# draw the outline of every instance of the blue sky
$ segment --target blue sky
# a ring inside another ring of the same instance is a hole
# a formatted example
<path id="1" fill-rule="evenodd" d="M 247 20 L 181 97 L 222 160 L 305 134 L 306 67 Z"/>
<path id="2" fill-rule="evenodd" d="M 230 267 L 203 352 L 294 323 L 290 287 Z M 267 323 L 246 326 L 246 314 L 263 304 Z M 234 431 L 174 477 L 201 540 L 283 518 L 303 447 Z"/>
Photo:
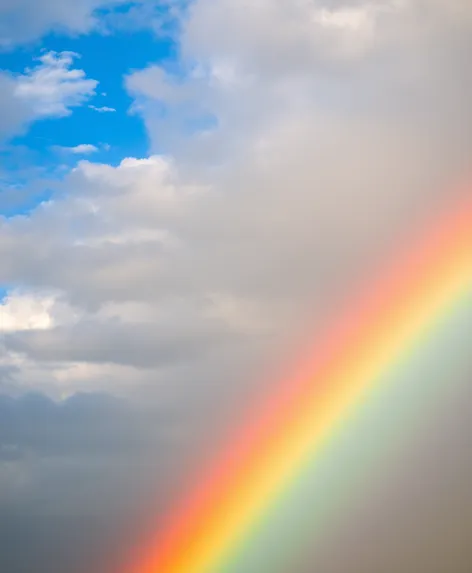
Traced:
<path id="1" fill-rule="evenodd" d="M 178 45 L 169 34 L 157 35 L 154 30 L 141 27 L 120 26 L 106 33 L 100 30 L 93 30 L 85 34 L 65 34 L 50 32 L 38 39 L 0 51 L 0 72 L 17 76 L 38 65 L 38 58 L 50 52 L 72 52 L 76 55 L 73 66 L 84 71 L 86 77 L 95 79 L 99 82 L 94 96 L 86 99 L 84 103 L 71 109 L 71 113 L 64 117 L 38 117 L 17 134 L 0 140 L 0 214 L 8 218 L 32 213 L 36 207 L 53 196 L 51 181 L 61 180 L 82 158 L 115 166 L 127 157 L 146 157 L 149 149 L 148 133 L 141 116 L 131 110 L 133 99 L 125 88 L 125 76 L 153 64 L 167 65 L 176 60 Z M 13 284 L 0 284 L 0 300 L 4 299 Z M 79 146 L 95 146 L 93 153 L 79 152 Z M 114 13 L 125 15 L 128 5 L 116 8 Z M 77 148 L 77 153 L 72 153 L 65 148 Z"/>
<path id="2" fill-rule="evenodd" d="M 99 81 L 95 95 L 65 117 L 40 118 L 30 124 L 24 132 L 8 139 L 0 144 L 1 179 L 8 182 L 9 188 L 28 184 L 37 176 L 62 176 L 66 167 L 70 169 L 80 157 L 117 166 L 124 157 L 144 157 L 148 154 L 149 142 L 147 132 L 141 117 L 131 110 L 133 100 L 125 86 L 125 77 L 134 71 L 145 68 L 150 64 L 169 63 L 176 58 L 177 44 L 169 37 L 157 37 L 152 30 L 132 30 L 117 30 L 107 34 L 96 32 L 72 37 L 51 33 L 38 41 L 0 53 L 0 69 L 14 75 L 22 74 L 26 69 L 34 67 L 42 54 L 50 52 L 72 52 L 76 54 L 75 66 L 83 70 L 87 78 L 92 78 Z M 47 190 L 43 190 L 17 208 L 3 208 L 3 214 L 9 216 L 30 210 L 49 195 Z M 87 153 L 66 153 L 58 148 L 71 148 L 85 144 L 97 147 L 92 156 Z M 110 108 L 101 112 L 88 106 L 101 109 Z"/>

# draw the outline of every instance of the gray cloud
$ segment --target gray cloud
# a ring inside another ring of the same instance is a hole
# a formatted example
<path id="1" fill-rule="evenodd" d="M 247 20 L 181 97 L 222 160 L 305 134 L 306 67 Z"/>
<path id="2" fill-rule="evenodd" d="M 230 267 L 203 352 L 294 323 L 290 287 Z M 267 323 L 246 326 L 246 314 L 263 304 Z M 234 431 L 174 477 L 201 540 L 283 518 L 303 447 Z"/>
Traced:
<path id="1" fill-rule="evenodd" d="M 16 133 L 30 119 L 32 114 L 27 102 L 18 101 L 15 96 L 16 82 L 12 77 L 4 73 L 0 73 L 1 110 L 2 109 L 0 124 L 0 136 L 3 139 Z"/>
<path id="2" fill-rule="evenodd" d="M 14 2 L 10 0 L 2 0 L 0 4 L 0 47 L 9 48 L 17 44 L 36 40 L 52 30 L 68 33 L 83 33 L 89 31 L 95 24 L 94 10 L 103 6 L 116 4 L 120 1 L 98 0 L 63 1 L 57 0 L 41 0 L 40 2 L 25 0 Z"/>
<path id="3" fill-rule="evenodd" d="M 32 395 L 17 399 L 0 397 L 0 529 L 1 533 L 0 569 L 13 573 L 18 573 L 36 568 L 40 571 L 83 571 L 103 559 L 105 546 L 119 529 L 111 524 L 121 516 L 123 526 L 123 499 L 132 498 L 137 502 L 136 487 L 133 476 L 140 472 L 138 447 L 142 445 L 143 433 L 137 430 L 137 419 L 127 405 L 122 405 L 107 397 L 75 397 L 60 406 L 40 395 Z"/>
<path id="4" fill-rule="evenodd" d="M 145 408 L 105 395 L 76 395 L 59 404 L 38 393 L 16 398 L 0 396 L 0 566 L 11 573 L 25 573 L 34 566 L 48 573 L 96 571 L 115 572 L 152 527 L 152 532 L 177 496 L 190 485 L 194 472 L 215 448 L 225 443 L 222 420 L 210 413 L 209 403 L 192 403 L 191 396 Z M 467 534 L 472 518 L 468 495 L 472 464 L 467 443 L 470 432 L 470 358 L 458 369 L 451 369 L 444 360 L 429 364 L 423 360 L 385 389 L 367 405 L 360 422 L 350 425 L 349 419 L 332 446 L 333 457 L 319 464 L 321 474 L 330 479 L 330 500 L 337 506 L 332 519 L 314 539 L 309 535 L 312 548 L 292 570 L 303 572 L 321 568 L 332 573 L 351 573 L 361 566 L 370 573 L 382 566 L 387 571 L 414 566 L 416 571 L 442 571 L 446 564 L 453 573 L 465 573 L 470 553 Z M 449 330 L 449 344 L 467 347 L 461 334 L 471 322 L 463 315 L 456 328 Z M 418 397 L 425 403 L 425 413 L 416 422 Z M 443 383 L 445 373 L 449 373 L 447 387 Z M 212 433 L 217 426 L 219 435 Z"/>
<path id="5" fill-rule="evenodd" d="M 122 30 L 131 30 L 150 29 L 160 36 L 173 36 L 178 28 L 179 20 L 185 8 L 186 0 L 138 0 L 131 2 L 124 0 L 42 0 L 34 2 L 27 0 L 16 2 L 9 0 L 1 0 L 0 5 L 0 49 L 9 50 L 20 44 L 37 42 L 42 37 L 51 32 L 66 35 L 84 34 L 93 31 L 107 33 Z"/>
<path id="6" fill-rule="evenodd" d="M 83 322 L 71 327 L 59 327 L 54 329 L 19 332 L 5 338 L 6 348 L 12 351 L 26 354 L 30 359 L 41 361 L 63 362 L 110 362 L 144 368 L 164 366 L 169 363 L 191 361 L 206 352 L 218 352 L 232 333 L 228 331 L 225 338 L 224 325 L 208 322 L 206 329 L 202 323 L 192 332 L 192 326 L 187 324 L 182 327 L 164 329 L 152 324 L 122 324 L 112 321 L 107 323 Z"/>
<path id="7" fill-rule="evenodd" d="M 153 519 L 176 487 L 176 476 L 180 474 L 185 482 L 185 468 L 189 458 L 189 437 L 175 430 L 177 421 L 171 407 L 143 409 L 105 395 L 76 395 L 59 404 L 40 394 L 30 394 L 17 398 L 0 396 L 0 569 L 9 573 L 25 573 L 33 568 L 41 572 L 116 571 L 126 552 L 144 530 L 151 511 Z"/>

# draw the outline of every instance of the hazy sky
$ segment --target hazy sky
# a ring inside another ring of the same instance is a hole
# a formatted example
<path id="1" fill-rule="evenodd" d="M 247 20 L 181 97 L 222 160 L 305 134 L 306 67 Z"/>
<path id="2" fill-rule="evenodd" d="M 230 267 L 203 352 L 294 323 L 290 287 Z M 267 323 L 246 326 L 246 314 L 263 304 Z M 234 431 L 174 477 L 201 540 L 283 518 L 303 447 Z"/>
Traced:
<path id="1" fill-rule="evenodd" d="M 114 573 L 121 557 L 115 548 L 133 544 L 144 515 L 171 503 L 190 479 L 192 469 L 207 457 L 253 395 L 271 391 L 271 381 L 294 360 L 321 320 L 412 233 L 418 222 L 454 197 L 455 183 L 468 175 L 472 153 L 472 3 L 468 0 L 91 0 L 0 0 L 0 570 L 11 573 Z M 472 500 L 465 484 L 472 480 L 472 459 L 463 436 L 470 436 L 470 363 L 451 385 L 451 403 L 433 417 L 430 439 L 419 440 L 422 461 L 397 479 L 404 496 L 395 523 L 411 522 L 411 512 L 400 513 L 414 492 L 411 475 L 423 475 L 416 530 L 425 532 L 418 544 L 371 524 L 391 522 L 384 509 L 392 493 L 388 484 L 358 517 L 361 527 L 348 520 L 341 535 L 300 565 L 302 573 L 389 573 L 387 562 L 395 573 L 470 573 L 472 553 L 460 536 L 472 528 Z M 447 436 L 448 446 L 437 456 L 433 436 Z M 376 534 L 377 553 L 365 541 Z M 445 524 L 428 534 L 431 521 Z"/>

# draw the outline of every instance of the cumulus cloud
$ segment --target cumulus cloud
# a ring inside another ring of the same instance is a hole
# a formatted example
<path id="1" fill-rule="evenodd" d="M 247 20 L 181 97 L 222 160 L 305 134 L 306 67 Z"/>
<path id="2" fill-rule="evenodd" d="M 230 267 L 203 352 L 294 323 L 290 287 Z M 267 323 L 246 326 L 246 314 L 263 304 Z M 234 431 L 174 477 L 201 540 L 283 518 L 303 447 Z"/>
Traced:
<path id="1" fill-rule="evenodd" d="M 95 89 L 98 83 L 96 80 L 86 78 L 85 71 L 78 69 L 71 69 L 73 62 L 79 55 L 71 52 L 48 52 L 40 57 L 38 66 L 32 69 L 28 69 L 25 73 L 17 78 L 15 94 L 18 98 L 29 103 L 37 116 L 65 116 L 71 113 L 71 108 L 82 104 L 95 94 Z"/>
<path id="2" fill-rule="evenodd" d="M 27 68 L 23 73 L 15 76 L 7 72 L 0 72 L 0 84 L 3 88 L 1 92 L 0 101 L 2 108 L 0 123 L 0 138 L 4 139 L 23 131 L 29 123 L 42 118 L 66 116 L 72 114 L 72 109 L 83 104 L 95 94 L 95 89 L 98 84 L 96 80 L 87 78 L 85 73 L 82 69 L 74 67 L 74 61 L 79 55 L 69 52 L 48 52 L 39 57 L 38 64 L 31 68 Z"/>
<path id="3" fill-rule="evenodd" d="M 1 326 L 3 332 L 20 330 L 49 328 L 52 324 L 51 310 L 55 300 L 49 296 L 42 296 L 37 293 L 26 294 L 22 293 L 11 292 L 5 296 L 2 302 Z"/>

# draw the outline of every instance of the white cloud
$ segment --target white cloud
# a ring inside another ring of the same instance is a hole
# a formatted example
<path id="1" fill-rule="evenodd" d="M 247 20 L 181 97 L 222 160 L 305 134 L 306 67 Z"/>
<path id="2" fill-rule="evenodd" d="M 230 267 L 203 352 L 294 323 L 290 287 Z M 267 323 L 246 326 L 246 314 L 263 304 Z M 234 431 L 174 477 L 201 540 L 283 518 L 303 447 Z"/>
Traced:
<path id="1" fill-rule="evenodd" d="M 78 55 L 70 52 L 48 52 L 39 58 L 40 64 L 34 68 L 26 70 L 24 74 L 18 77 L 15 92 L 16 97 L 29 104 L 37 116 L 65 116 L 71 114 L 71 108 L 79 106 L 95 95 L 95 89 L 98 84 L 96 80 L 88 79 L 83 70 L 71 67 Z"/>
<path id="2" fill-rule="evenodd" d="M 92 105 L 87 106 L 91 109 L 100 113 L 111 113 L 116 112 L 116 109 L 111 107 L 103 106 L 99 107 Z"/>
<path id="3" fill-rule="evenodd" d="M 70 153 L 75 154 L 82 155 L 86 155 L 95 153 L 99 151 L 99 149 L 97 146 L 90 144 L 81 144 L 71 147 L 58 147 L 59 150 Z"/>
<path id="4" fill-rule="evenodd" d="M 249 3 L 242 3 L 235 0 L 223 0 L 216 5 L 210 0 L 199 0 L 193 4 L 183 40 L 184 53 L 192 58 L 238 61 L 242 69 L 250 69 L 259 74 L 278 74 L 291 70 L 295 74 L 326 60 L 348 59 L 360 56 L 374 47 L 381 38 L 385 17 L 396 17 L 403 3 L 390 0 L 351 2 L 334 3 L 328 1 L 294 0 L 259 0 Z M 245 41 L 240 41 L 239 33 L 244 33 Z"/>
<path id="5" fill-rule="evenodd" d="M 52 327 L 52 319 L 50 311 L 54 303 L 53 297 L 49 296 L 42 296 L 36 293 L 25 293 L 11 292 L 2 302 L 0 306 L 0 324 L 3 332 L 33 329 L 46 329 Z"/>
<path id="6" fill-rule="evenodd" d="M 0 138 L 5 139 L 24 131 L 30 123 L 38 119 L 48 117 L 63 117 L 71 114 L 73 108 L 83 105 L 89 99 L 95 95 L 95 89 L 98 84 L 96 80 L 87 78 L 85 73 L 82 69 L 72 66 L 77 55 L 69 52 L 50 52 L 42 55 L 37 65 L 31 68 L 27 68 L 22 74 L 14 75 L 7 72 L 0 72 L 0 104 L 2 111 L 0 115 Z"/>

